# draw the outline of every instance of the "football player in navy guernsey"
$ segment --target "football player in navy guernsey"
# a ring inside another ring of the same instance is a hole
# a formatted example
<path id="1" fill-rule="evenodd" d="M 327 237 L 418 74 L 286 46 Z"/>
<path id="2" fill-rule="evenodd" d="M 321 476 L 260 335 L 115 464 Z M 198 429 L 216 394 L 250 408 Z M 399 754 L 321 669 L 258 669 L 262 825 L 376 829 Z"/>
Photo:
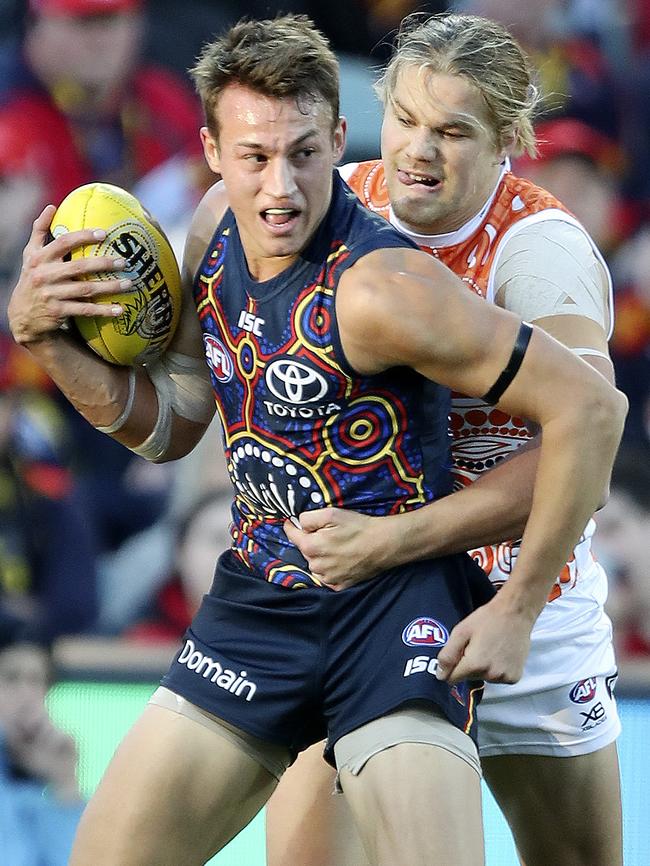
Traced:
<path id="1" fill-rule="evenodd" d="M 108 365 L 59 327 L 69 315 L 94 315 L 106 282 L 75 279 L 111 267 L 110 259 L 66 261 L 70 249 L 93 240 L 93 231 L 74 232 L 45 244 L 53 207 L 46 208 L 35 223 L 9 310 L 13 337 L 32 352 L 79 411 L 93 424 L 152 461 L 180 458 L 199 442 L 217 406 L 233 488 L 232 545 L 217 561 L 214 581 L 160 686 L 114 756 L 81 821 L 70 866 L 199 866 L 225 845 L 261 809 L 295 755 L 322 737 L 372 864 L 479 866 L 483 861 L 479 768 L 473 717 L 493 639 L 491 613 L 525 610 L 532 621 L 607 484 L 625 418 L 626 400 L 605 378 L 538 329 L 472 295 L 455 275 L 362 206 L 333 170 L 345 150 L 345 121 L 339 117 L 337 63 L 323 36 L 302 16 L 284 16 L 270 21 L 243 21 L 205 47 L 192 73 L 207 116 L 201 132 L 207 164 L 223 178 L 203 197 L 190 228 L 183 266 L 187 295 L 178 331 L 166 355 L 137 371 Z M 543 433 L 533 503 L 514 578 L 496 597 L 487 578 L 466 553 L 419 561 L 333 591 L 325 586 L 284 532 L 284 523 L 313 508 L 344 507 L 373 515 L 396 514 L 423 506 L 448 489 L 444 477 L 445 436 L 431 436 L 431 392 L 443 387 L 481 396 L 539 425 Z M 515 635 L 516 653 L 493 675 L 507 679 L 520 675 L 526 643 Z M 460 658 L 445 680 L 435 676 L 440 647 Z M 589 421 L 590 436 L 577 435 Z"/>

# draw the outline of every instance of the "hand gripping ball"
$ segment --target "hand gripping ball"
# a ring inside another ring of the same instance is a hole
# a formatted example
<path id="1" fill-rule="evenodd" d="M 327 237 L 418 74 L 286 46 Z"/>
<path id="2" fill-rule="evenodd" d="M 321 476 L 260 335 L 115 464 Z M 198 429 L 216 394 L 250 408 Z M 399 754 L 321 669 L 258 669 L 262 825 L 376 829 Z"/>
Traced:
<path id="1" fill-rule="evenodd" d="M 119 317 L 75 317 L 74 324 L 80 336 L 94 352 L 109 362 L 120 365 L 141 364 L 153 359 L 166 349 L 178 323 L 181 306 L 181 278 L 174 253 L 166 237 L 135 197 L 118 186 L 97 182 L 79 187 L 68 194 L 56 211 L 51 226 L 51 233 L 54 239 L 63 233 L 85 229 L 103 229 L 108 233 L 104 240 L 77 248 L 71 254 L 72 259 L 105 255 L 124 258 L 126 263 L 123 271 L 102 272 L 85 276 L 91 280 L 114 280 L 116 291 L 97 299 L 97 303 L 118 303 L 124 310 Z M 118 279 L 130 278 L 133 283 L 132 291 L 120 292 Z"/>

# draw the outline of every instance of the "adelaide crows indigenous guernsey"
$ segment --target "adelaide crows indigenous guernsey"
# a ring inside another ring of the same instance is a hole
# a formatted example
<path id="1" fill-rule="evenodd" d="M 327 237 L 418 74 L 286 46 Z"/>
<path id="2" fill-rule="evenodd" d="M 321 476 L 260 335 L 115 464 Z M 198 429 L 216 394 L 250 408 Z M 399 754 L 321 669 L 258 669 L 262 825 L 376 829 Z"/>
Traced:
<path id="1" fill-rule="evenodd" d="M 225 455 L 234 491 L 232 535 L 234 551 L 256 576 L 292 588 L 316 585 L 299 550 L 289 542 L 282 528 L 286 518 L 295 520 L 302 511 L 329 506 L 343 507 L 372 515 L 385 515 L 419 507 L 447 490 L 442 467 L 448 458 L 445 437 L 432 439 L 430 409 L 436 387 L 410 368 L 394 368 L 373 376 L 359 376 L 346 361 L 337 326 L 336 294 L 340 276 L 362 256 L 382 247 L 416 247 L 381 218 L 365 209 L 335 172 L 331 205 L 315 236 L 292 266 L 268 281 L 256 282 L 250 276 L 233 213 L 228 209 L 214 235 L 194 282 L 194 294 L 218 410 L 223 428 Z M 444 396 L 436 394 L 439 406 L 445 406 Z M 440 423 L 446 428 L 446 412 L 440 414 Z"/>

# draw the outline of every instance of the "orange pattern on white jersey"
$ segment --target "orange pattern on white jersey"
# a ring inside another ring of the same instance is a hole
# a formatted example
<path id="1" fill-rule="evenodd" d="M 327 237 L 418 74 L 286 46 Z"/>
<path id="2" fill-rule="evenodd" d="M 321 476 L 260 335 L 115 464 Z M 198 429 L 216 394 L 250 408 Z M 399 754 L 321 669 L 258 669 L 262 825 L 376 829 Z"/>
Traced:
<path id="1" fill-rule="evenodd" d="M 422 249 L 441 261 L 456 273 L 476 294 L 493 302 L 494 294 L 491 280 L 504 236 L 527 217 L 543 220 L 546 216 L 577 224 L 574 216 L 549 192 L 506 170 L 480 223 L 470 235 L 459 242 L 437 247 L 419 243 Z M 453 393 L 450 420 L 454 481 L 457 489 L 470 484 L 484 472 L 513 452 L 532 436 L 523 419 L 511 416 L 479 399 Z M 341 173 L 354 192 L 367 207 L 390 220 L 391 214 L 383 166 L 379 160 L 344 166 Z M 469 551 L 495 584 L 500 585 L 509 577 L 514 567 L 520 544 L 519 539 Z M 596 524 L 591 520 L 580 539 L 571 558 L 560 574 L 548 599 L 552 600 L 575 585 L 580 576 L 593 566 L 590 541 Z"/>

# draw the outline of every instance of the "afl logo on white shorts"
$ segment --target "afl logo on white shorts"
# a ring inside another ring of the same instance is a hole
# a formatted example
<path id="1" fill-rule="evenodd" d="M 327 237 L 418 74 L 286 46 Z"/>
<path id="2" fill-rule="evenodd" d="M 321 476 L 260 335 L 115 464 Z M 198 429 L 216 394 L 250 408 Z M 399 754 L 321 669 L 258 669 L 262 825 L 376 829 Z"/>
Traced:
<path id="1" fill-rule="evenodd" d="M 444 625 L 432 618 L 426 617 L 419 617 L 408 624 L 402 633 L 402 640 L 405 645 L 410 646 L 424 646 L 435 647 L 442 646 L 447 642 L 449 635 L 447 630 Z"/>
<path id="2" fill-rule="evenodd" d="M 219 339 L 207 333 L 203 336 L 207 361 L 216 378 L 221 382 L 225 383 L 232 379 L 234 369 L 232 360 L 225 347 Z"/>
<path id="3" fill-rule="evenodd" d="M 595 677 L 590 677 L 576 683 L 571 690 L 569 696 L 570 700 L 574 703 L 581 704 L 587 703 L 593 700 L 595 696 L 597 687 L 597 681 Z"/>

